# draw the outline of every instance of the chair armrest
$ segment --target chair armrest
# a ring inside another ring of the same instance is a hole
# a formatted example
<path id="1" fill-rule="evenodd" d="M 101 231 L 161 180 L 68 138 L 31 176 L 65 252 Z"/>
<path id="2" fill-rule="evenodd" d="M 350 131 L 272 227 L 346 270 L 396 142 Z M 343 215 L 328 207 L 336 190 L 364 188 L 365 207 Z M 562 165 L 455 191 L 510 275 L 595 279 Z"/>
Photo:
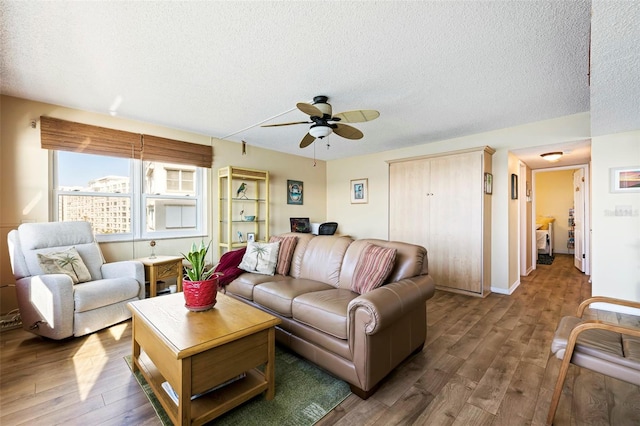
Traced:
<path id="1" fill-rule="evenodd" d="M 585 309 L 593 303 L 607 303 L 630 307 L 640 309 L 640 302 L 633 301 L 614 298 L 603 296 L 594 296 L 583 301 L 579 306 L 577 310 L 577 317 L 581 318 L 583 316 Z"/>
<path id="2" fill-rule="evenodd" d="M 139 298 L 142 299 L 145 297 L 145 278 L 144 265 L 138 261 L 131 260 L 127 261 L 120 261 L 102 264 L 101 271 L 103 278 L 113 278 L 128 277 L 135 278 L 138 282 L 140 286 Z"/>
<path id="3" fill-rule="evenodd" d="M 432 278 L 428 275 L 422 275 L 406 279 L 381 286 L 354 299 L 348 304 L 348 329 L 350 329 L 350 323 L 354 321 L 357 309 L 362 309 L 366 310 L 370 319 L 364 330 L 366 334 L 373 334 L 396 322 L 398 319 L 422 305 L 433 296 L 435 289 Z"/>
<path id="4" fill-rule="evenodd" d="M 74 311 L 73 282 L 70 276 L 63 274 L 48 274 L 22 278 L 16 281 L 16 289 L 22 321 L 25 327 L 39 327 L 39 334 L 54 339 L 62 339 L 73 335 L 73 321 Z"/>

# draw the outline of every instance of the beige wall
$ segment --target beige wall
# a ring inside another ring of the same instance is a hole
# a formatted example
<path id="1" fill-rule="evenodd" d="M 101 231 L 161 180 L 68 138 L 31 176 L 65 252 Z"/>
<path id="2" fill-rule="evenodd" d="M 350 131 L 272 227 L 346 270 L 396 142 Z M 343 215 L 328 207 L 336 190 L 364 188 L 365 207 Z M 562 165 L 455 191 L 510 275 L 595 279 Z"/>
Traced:
<path id="1" fill-rule="evenodd" d="M 610 188 L 611 168 L 635 166 L 640 166 L 640 131 L 635 131 L 592 138 L 592 178 L 591 182 L 592 192 L 592 287 L 594 295 L 609 295 L 615 297 L 640 301 L 640 192 L 628 193 L 611 193 Z M 633 212 L 632 216 L 615 216 L 615 206 L 631 206 Z"/>
<path id="2" fill-rule="evenodd" d="M 332 195 L 327 200 L 327 217 L 340 223 L 342 232 L 358 237 L 371 236 L 384 239 L 388 238 L 388 161 L 488 145 L 497 150 L 493 157 L 492 236 L 492 290 L 509 294 L 519 283 L 517 244 L 513 246 L 513 234 L 517 242 L 519 203 L 510 201 L 509 182 L 511 173 L 519 173 L 518 161 L 508 151 L 522 148 L 547 145 L 568 141 L 584 140 L 590 138 L 590 122 L 588 112 L 550 120 L 458 138 L 373 154 L 331 161 L 327 163 L 327 192 Z M 369 203 L 352 205 L 349 201 L 349 180 L 358 178 L 369 178 Z"/>
<path id="3" fill-rule="evenodd" d="M 554 235 L 553 247 L 555 253 L 569 253 L 567 246 L 569 209 L 573 207 L 574 203 L 573 196 L 573 176 L 575 169 L 562 170 L 536 173 L 535 190 L 535 198 L 536 214 L 534 218 L 538 216 L 550 216 L 555 218 L 553 231 Z"/>
<path id="4" fill-rule="evenodd" d="M 217 196 L 217 168 L 229 165 L 239 166 L 270 171 L 271 184 L 271 235 L 289 231 L 289 217 L 310 217 L 311 221 L 322 222 L 326 220 L 326 163 L 318 160 L 315 168 L 311 159 L 252 147 L 249 142 L 246 155 L 242 155 L 240 144 L 193 133 L 125 119 L 5 96 L 0 96 L 1 123 L 0 144 L 0 277 L 2 285 L 13 283 L 6 242 L 7 233 L 21 223 L 27 221 L 43 222 L 51 219 L 49 208 L 49 191 L 50 172 L 48 151 L 40 148 L 40 128 L 32 129 L 29 122 L 43 115 L 105 127 L 160 136 L 200 144 L 213 144 L 213 170 L 207 177 L 208 191 L 209 217 L 207 221 L 208 233 L 203 238 L 217 244 L 216 200 Z M 107 261 L 121 260 L 149 255 L 148 241 L 137 242 L 103 243 L 101 247 Z M 188 249 L 193 239 L 157 240 L 156 254 L 177 254 Z M 288 178 L 304 182 L 304 205 L 286 205 L 286 182 Z M 13 286 L 0 291 L 0 315 L 17 307 Z M 212 261 L 216 261 L 217 250 L 212 250 Z"/>

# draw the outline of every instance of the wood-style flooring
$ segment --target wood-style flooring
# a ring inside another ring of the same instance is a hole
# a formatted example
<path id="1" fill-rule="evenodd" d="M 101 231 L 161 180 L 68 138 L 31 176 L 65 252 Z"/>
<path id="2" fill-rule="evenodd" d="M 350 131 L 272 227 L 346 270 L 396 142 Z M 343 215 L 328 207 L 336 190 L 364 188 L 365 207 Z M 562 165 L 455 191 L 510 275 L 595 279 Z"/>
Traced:
<path id="1" fill-rule="evenodd" d="M 579 303 L 592 294 L 589 279 L 574 268 L 570 256 L 557 255 L 553 265 L 541 265 L 527 277 L 522 277 L 520 287 L 510 296 L 493 293 L 484 299 L 439 291 L 427 303 L 427 341 L 422 352 L 405 362 L 386 379 L 378 392 L 366 401 L 352 395 L 320 421 L 318 425 L 515 425 L 544 424 L 560 361 L 550 356 L 550 342 L 560 316 L 574 313 Z M 161 425 L 153 409 L 122 358 L 131 352 L 131 323 L 126 322 L 88 336 L 58 342 L 42 339 L 20 329 L 0 332 L 0 425 Z M 555 425 L 640 425 L 640 387 L 571 366 L 555 421 Z M 594 318 L 640 325 L 640 318 L 591 309 L 588 314 Z"/>

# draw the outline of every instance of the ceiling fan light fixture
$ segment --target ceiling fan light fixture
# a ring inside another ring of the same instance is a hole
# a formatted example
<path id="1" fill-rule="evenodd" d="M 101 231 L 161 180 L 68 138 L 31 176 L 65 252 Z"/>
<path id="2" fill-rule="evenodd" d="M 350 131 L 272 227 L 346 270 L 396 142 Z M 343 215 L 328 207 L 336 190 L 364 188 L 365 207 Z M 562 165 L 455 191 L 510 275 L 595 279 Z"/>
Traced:
<path id="1" fill-rule="evenodd" d="M 311 135 L 316 138 L 320 138 L 321 139 L 331 134 L 333 130 L 332 129 L 331 127 L 322 125 L 315 125 L 310 128 L 309 133 Z"/>
<path id="2" fill-rule="evenodd" d="M 561 160 L 559 159 L 563 156 L 563 152 L 547 152 L 549 153 L 545 153 L 541 154 L 541 157 L 547 161 L 551 162 L 555 162 Z"/>

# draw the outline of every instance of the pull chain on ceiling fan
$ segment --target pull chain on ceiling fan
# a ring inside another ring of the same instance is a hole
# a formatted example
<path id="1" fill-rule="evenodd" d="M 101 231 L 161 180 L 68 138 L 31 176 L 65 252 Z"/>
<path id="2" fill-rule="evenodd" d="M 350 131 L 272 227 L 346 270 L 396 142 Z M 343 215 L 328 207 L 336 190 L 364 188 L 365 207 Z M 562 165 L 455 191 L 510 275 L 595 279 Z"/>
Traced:
<path id="1" fill-rule="evenodd" d="M 304 121 L 274 124 L 268 125 L 263 125 L 260 127 L 274 127 L 301 124 L 312 124 L 308 132 L 303 138 L 300 143 L 300 148 L 304 148 L 310 145 L 317 139 L 321 139 L 333 133 L 344 138 L 355 140 L 360 139 L 365 135 L 358 129 L 343 123 L 354 123 L 370 121 L 379 117 L 379 112 L 374 110 L 360 110 L 348 111 L 332 115 L 332 108 L 328 101 L 328 96 L 315 96 L 312 104 L 301 102 L 296 105 L 299 110 L 310 116 L 310 121 Z"/>

